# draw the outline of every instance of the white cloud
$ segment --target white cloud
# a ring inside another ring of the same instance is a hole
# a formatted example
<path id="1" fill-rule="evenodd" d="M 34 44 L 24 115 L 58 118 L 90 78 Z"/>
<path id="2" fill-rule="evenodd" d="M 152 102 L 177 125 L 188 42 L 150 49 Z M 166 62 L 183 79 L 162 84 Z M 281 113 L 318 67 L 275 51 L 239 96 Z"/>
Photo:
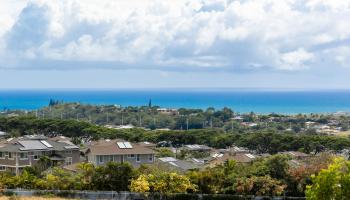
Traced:
<path id="1" fill-rule="evenodd" d="M 314 55 L 311 53 L 307 52 L 303 49 L 298 49 L 298 50 L 282 54 L 281 56 L 280 65 L 279 65 L 281 69 L 291 70 L 302 69 L 306 67 L 304 63 L 309 62 L 313 59 L 314 59 Z"/>
<path id="2" fill-rule="evenodd" d="M 142 0 L 115 1 L 111 0 L 64 0 L 60 1 L 40 0 L 33 0 L 28 2 L 2 1 L 0 8 L 0 24 L 3 28 L 0 32 L 0 58 L 8 58 L 0 62 L 1 67 L 31 67 L 32 62 L 44 69 L 53 66 L 61 66 L 60 62 L 86 63 L 93 62 L 97 67 L 106 66 L 110 68 L 126 67 L 131 68 L 152 68 L 184 70 L 188 68 L 220 68 L 228 70 L 304 70 L 316 67 L 322 62 L 343 66 L 348 62 L 344 55 L 348 55 L 343 47 L 350 39 L 350 0 L 298 0 L 210 0 Z M 325 54 L 327 50 L 340 53 L 339 55 Z M 83 64 L 76 64 L 75 68 L 84 68 Z"/>

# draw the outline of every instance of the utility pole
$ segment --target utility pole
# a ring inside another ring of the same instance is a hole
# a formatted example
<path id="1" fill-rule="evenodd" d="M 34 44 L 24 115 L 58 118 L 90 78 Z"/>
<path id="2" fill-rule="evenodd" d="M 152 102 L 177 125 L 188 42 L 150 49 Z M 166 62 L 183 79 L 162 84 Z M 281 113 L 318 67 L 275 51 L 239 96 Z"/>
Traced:
<path id="1" fill-rule="evenodd" d="M 76 120 L 79 121 L 79 113 L 77 113 L 76 116 Z"/>
<path id="2" fill-rule="evenodd" d="M 212 116 L 210 119 L 210 125 L 212 129 L 213 127 Z"/>
<path id="3" fill-rule="evenodd" d="M 233 131 L 233 121 L 231 119 L 231 128 Z"/>
<path id="4" fill-rule="evenodd" d="M 142 126 L 141 115 L 140 113 L 139 115 L 139 126 L 141 127 Z"/>
<path id="5" fill-rule="evenodd" d="M 122 111 L 121 116 L 122 116 L 121 121 L 121 125 L 123 125 L 124 124 L 123 113 Z"/>
<path id="6" fill-rule="evenodd" d="M 187 117 L 186 121 L 187 131 L 189 128 L 189 119 Z"/>
<path id="7" fill-rule="evenodd" d="M 108 124 L 109 120 L 109 113 L 107 112 L 106 121 Z"/>

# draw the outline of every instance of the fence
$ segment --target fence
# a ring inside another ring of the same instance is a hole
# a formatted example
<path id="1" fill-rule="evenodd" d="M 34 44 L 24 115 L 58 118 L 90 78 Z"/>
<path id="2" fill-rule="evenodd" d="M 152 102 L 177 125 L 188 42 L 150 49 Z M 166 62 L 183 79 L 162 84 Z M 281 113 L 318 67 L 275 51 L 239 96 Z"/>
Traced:
<path id="1" fill-rule="evenodd" d="M 237 195 L 215 194 L 217 195 L 209 194 L 175 194 L 163 195 L 158 193 L 152 194 L 145 194 L 122 191 L 118 192 L 114 191 L 86 191 L 64 190 L 36 190 L 14 189 L 5 189 L 2 193 L 6 195 L 29 196 L 34 196 L 53 195 L 66 198 L 85 199 L 98 200 L 102 199 L 111 200 L 190 200 L 252 200 L 305 200 L 305 197 L 279 197 L 257 196 L 243 196 Z"/>

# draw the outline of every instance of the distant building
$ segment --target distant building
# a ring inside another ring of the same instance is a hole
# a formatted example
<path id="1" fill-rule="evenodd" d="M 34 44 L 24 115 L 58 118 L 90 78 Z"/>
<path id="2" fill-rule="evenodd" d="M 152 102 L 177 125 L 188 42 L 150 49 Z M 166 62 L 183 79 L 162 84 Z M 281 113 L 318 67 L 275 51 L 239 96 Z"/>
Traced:
<path id="1" fill-rule="evenodd" d="M 245 119 L 244 118 L 240 116 L 236 116 L 230 119 L 235 120 L 241 122 Z"/>
<path id="2" fill-rule="evenodd" d="M 288 155 L 292 157 L 294 159 L 302 160 L 303 159 L 311 157 L 311 155 L 301 152 L 297 151 L 288 151 L 284 152 L 281 152 L 281 154 Z"/>
<path id="3" fill-rule="evenodd" d="M 0 131 L 0 137 L 6 137 L 8 134 L 6 132 Z"/>
<path id="4" fill-rule="evenodd" d="M 181 149 L 184 149 L 190 151 L 205 152 L 209 152 L 213 149 L 212 148 L 205 145 L 192 144 L 190 145 L 186 145 Z"/>
<path id="5" fill-rule="evenodd" d="M 163 108 L 159 108 L 158 107 L 157 112 L 164 114 L 173 115 L 178 115 L 179 113 L 177 109 Z"/>
<path id="6" fill-rule="evenodd" d="M 214 166 L 223 164 L 227 161 L 229 160 L 233 160 L 237 162 L 238 163 L 249 163 L 260 157 L 260 156 L 249 153 L 241 152 L 243 153 L 219 153 L 215 154 L 212 156 L 214 159 L 210 161 L 209 161 L 208 165 L 213 167 Z"/>
<path id="7" fill-rule="evenodd" d="M 117 129 L 131 129 L 136 127 L 131 124 L 127 124 L 129 125 L 118 125 L 120 126 L 112 125 L 105 125 L 106 128 Z"/>
<path id="8" fill-rule="evenodd" d="M 88 162 L 92 163 L 97 166 L 104 165 L 110 161 L 122 163 L 124 162 L 128 162 L 134 166 L 134 167 L 138 167 L 142 164 L 150 164 L 154 162 L 154 157 L 155 153 L 152 149 L 140 144 L 136 143 L 131 143 L 126 141 L 120 140 L 110 140 L 101 140 L 94 142 L 89 145 L 86 153 Z"/>
<path id="9" fill-rule="evenodd" d="M 177 159 L 172 157 L 165 157 L 161 158 L 158 158 L 158 161 L 162 166 L 167 168 L 176 170 L 181 171 L 185 171 L 197 169 L 202 168 L 198 165 L 197 165 L 193 162 L 182 160 Z"/>
<path id="10" fill-rule="evenodd" d="M 10 171 L 14 173 L 18 174 L 22 171 L 24 167 L 33 166 L 37 164 L 41 157 L 46 156 L 51 160 L 53 166 L 57 166 L 70 165 L 79 162 L 80 156 L 79 148 L 73 144 L 64 142 L 53 141 L 44 136 L 36 135 L 31 136 L 27 136 L 16 138 L 11 138 L 4 140 L 0 142 L 0 171 Z"/>

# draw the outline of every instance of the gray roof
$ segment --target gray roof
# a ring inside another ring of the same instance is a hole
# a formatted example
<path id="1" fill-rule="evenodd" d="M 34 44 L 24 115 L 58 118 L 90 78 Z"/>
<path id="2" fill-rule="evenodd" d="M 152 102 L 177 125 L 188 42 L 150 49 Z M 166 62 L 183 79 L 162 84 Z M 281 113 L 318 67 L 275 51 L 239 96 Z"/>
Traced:
<path id="1" fill-rule="evenodd" d="M 49 147 L 45 145 L 45 144 L 38 140 L 24 140 L 22 141 L 18 141 L 19 144 L 23 146 L 23 147 L 20 148 L 20 150 L 44 150 L 49 148 Z"/>
<path id="2" fill-rule="evenodd" d="M 160 162 L 169 166 L 170 167 L 178 169 L 185 171 L 189 170 L 198 169 L 201 167 L 191 162 L 182 160 L 179 160 L 175 158 L 171 157 L 165 157 L 163 158 L 158 158 Z"/>
<path id="3" fill-rule="evenodd" d="M 57 151 L 72 150 L 77 150 L 80 148 L 76 146 L 64 142 L 60 142 L 48 140 L 38 140 L 32 139 L 34 140 L 24 139 L 23 137 L 23 140 L 19 139 L 18 141 L 14 142 L 10 142 L 0 143 L 0 151 L 3 152 L 15 152 L 36 151 L 49 151 L 53 150 Z"/>

